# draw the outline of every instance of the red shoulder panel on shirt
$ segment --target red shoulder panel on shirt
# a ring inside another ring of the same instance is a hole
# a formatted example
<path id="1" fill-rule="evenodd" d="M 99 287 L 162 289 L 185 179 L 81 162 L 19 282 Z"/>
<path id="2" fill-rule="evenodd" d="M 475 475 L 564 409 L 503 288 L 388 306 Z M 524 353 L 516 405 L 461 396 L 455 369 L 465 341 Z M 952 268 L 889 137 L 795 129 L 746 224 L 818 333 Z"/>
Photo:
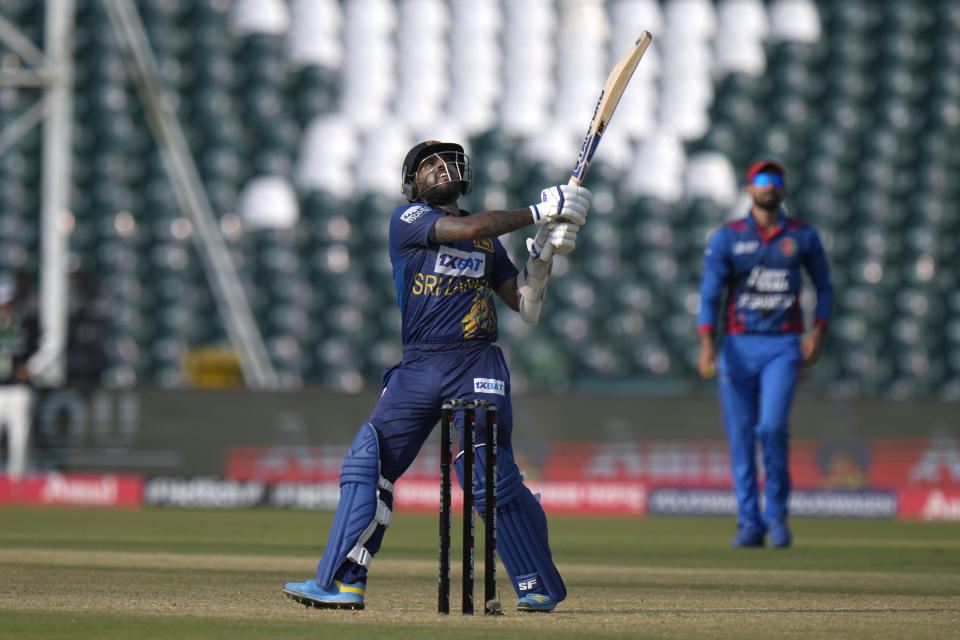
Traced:
<path id="1" fill-rule="evenodd" d="M 726 226 L 736 231 L 744 231 L 749 227 L 746 221 L 742 219 L 727 223 Z"/>

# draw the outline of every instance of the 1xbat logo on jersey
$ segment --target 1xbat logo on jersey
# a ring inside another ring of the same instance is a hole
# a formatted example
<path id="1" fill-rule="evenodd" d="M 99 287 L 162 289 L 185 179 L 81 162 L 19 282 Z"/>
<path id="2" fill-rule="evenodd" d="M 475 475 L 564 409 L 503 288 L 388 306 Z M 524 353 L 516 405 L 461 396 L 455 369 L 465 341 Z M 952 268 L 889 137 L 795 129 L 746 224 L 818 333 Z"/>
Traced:
<path id="1" fill-rule="evenodd" d="M 467 252 L 444 246 L 438 252 L 434 271 L 439 274 L 480 278 L 484 275 L 485 267 L 485 254 L 481 252 Z"/>
<path id="2" fill-rule="evenodd" d="M 474 386 L 474 391 L 477 393 L 483 393 L 501 395 L 501 396 L 505 395 L 505 384 L 503 380 L 484 378 L 474 378 L 473 382 Z"/>

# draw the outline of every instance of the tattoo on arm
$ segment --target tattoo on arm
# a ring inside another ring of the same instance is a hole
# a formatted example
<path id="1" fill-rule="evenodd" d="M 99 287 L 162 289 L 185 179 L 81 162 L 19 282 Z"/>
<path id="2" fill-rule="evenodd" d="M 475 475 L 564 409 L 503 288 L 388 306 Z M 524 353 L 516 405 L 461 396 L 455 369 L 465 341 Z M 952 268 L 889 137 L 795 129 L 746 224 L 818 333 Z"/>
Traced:
<path id="1" fill-rule="evenodd" d="M 482 212 L 463 217 L 449 216 L 439 219 L 435 224 L 434 231 L 437 242 L 490 239 L 509 232 L 532 224 L 532 216 L 528 209 Z"/>

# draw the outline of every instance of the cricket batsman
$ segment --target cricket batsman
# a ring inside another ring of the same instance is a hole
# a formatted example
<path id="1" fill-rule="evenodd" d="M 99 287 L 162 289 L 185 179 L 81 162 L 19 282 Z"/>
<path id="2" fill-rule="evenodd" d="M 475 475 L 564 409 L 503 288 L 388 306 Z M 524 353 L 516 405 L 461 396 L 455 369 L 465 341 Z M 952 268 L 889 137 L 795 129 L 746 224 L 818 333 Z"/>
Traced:
<path id="1" fill-rule="evenodd" d="M 768 533 L 771 548 L 789 547 L 793 539 L 787 523 L 791 479 L 788 464 L 789 415 L 800 367 L 814 364 L 820 356 L 831 313 L 833 292 L 827 259 L 816 231 L 804 222 L 787 216 L 781 206 L 786 192 L 784 167 L 773 159 L 764 159 L 752 164 L 746 175 L 745 189 L 753 204 L 745 217 L 726 224 L 712 235 L 705 252 L 698 326 L 700 349 L 697 369 L 704 378 L 719 376 L 720 399 L 731 458 L 734 488 L 738 506 L 738 530 L 730 545 L 735 548 L 763 546 Z M 809 274 L 817 293 L 814 327 L 805 338 L 800 305 L 801 267 Z M 724 294 L 726 298 L 725 333 L 718 356 L 715 345 L 715 325 Z M 759 439 L 765 477 L 763 510 L 758 500 L 758 476 L 755 451 Z"/>
<path id="2" fill-rule="evenodd" d="M 402 165 L 402 192 L 408 203 L 396 208 L 389 222 L 389 248 L 398 303 L 402 314 L 403 361 L 384 372 L 381 397 L 341 463 L 340 496 L 329 537 L 314 580 L 286 584 L 282 593 L 298 602 L 320 608 L 363 609 L 369 568 L 391 519 L 394 483 L 409 467 L 438 420 L 446 399 L 485 400 L 496 405 L 498 418 L 497 492 L 498 552 L 518 597 L 518 611 L 551 612 L 566 595 L 565 585 L 553 561 L 547 533 L 547 521 L 540 503 L 523 483 L 512 452 L 512 414 L 510 376 L 501 350 L 494 344 L 498 334 L 494 293 L 529 324 L 537 323 L 553 259 L 540 259 L 547 241 L 560 253 L 572 251 L 591 202 L 591 193 L 583 187 L 563 185 L 542 190 L 540 203 L 520 209 L 471 213 L 460 208 L 457 200 L 471 191 L 472 173 L 469 159 L 460 144 L 430 140 L 412 147 Z M 541 240 L 528 239 L 529 258 L 519 273 L 497 236 L 530 225 L 550 225 Z M 473 486 L 477 511 L 483 514 L 485 449 L 478 445 Z M 462 477 L 462 457 L 455 462 L 461 487 L 472 481 Z M 461 441 L 464 427 L 461 413 L 456 425 Z M 481 431 L 476 442 L 485 441 Z"/>

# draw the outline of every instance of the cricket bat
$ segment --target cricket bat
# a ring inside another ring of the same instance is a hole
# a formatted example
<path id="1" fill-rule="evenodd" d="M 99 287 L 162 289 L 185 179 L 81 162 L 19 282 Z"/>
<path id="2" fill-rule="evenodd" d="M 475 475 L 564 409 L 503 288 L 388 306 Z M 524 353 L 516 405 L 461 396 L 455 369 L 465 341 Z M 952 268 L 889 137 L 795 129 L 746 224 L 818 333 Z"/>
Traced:
<path id="1" fill-rule="evenodd" d="M 585 138 L 580 150 L 578 160 L 567 184 L 578 186 L 582 184 L 595 152 L 625 89 L 639 62 L 652 41 L 652 35 L 645 30 L 627 53 L 618 62 L 608 76 L 599 98 Z M 553 253 L 554 247 L 546 241 L 540 260 L 549 260 Z M 543 225 L 537 233 L 548 234 L 550 225 Z"/>

